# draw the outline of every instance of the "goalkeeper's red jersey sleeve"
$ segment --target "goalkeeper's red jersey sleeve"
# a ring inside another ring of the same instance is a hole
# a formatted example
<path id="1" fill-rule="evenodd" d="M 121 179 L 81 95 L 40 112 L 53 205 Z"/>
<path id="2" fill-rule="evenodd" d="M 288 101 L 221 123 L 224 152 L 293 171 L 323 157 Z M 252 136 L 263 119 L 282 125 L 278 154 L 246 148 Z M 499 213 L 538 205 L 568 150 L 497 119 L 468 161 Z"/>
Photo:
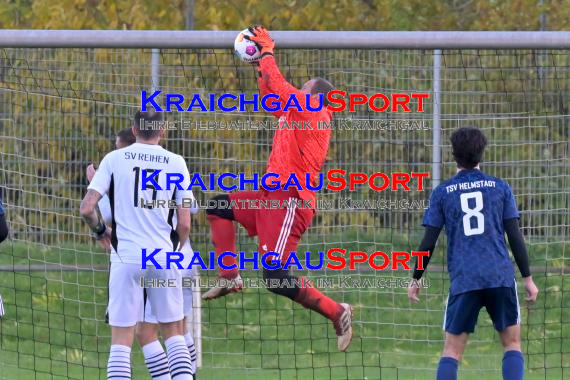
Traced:
<path id="1" fill-rule="evenodd" d="M 305 105 L 305 94 L 287 82 L 279 70 L 273 57 L 269 56 L 261 59 L 259 70 L 261 74 L 260 83 L 260 90 L 278 95 L 282 106 L 285 105 L 291 94 L 295 94 L 303 110 L 303 112 L 291 107 L 287 112 L 281 112 L 279 119 L 280 128 L 275 131 L 272 148 L 268 163 L 267 172 L 279 174 L 283 185 L 291 173 L 295 173 L 303 189 L 298 191 L 300 198 L 307 200 L 311 200 L 315 206 L 315 192 L 305 188 L 307 172 L 312 186 L 316 186 L 318 182 L 318 174 L 321 170 L 326 159 L 332 133 L 332 128 L 323 128 L 325 122 L 330 125 L 332 118 L 332 112 L 324 107 L 319 111 L 307 111 Z M 309 102 L 313 108 L 318 107 L 319 102 L 317 97 L 313 96 Z M 301 127 L 297 126 L 292 122 L 297 122 Z"/>
<path id="2" fill-rule="evenodd" d="M 272 91 L 270 90 L 266 81 L 262 76 L 262 72 L 260 70 L 258 78 L 258 85 L 260 93 L 260 97 L 264 97 L 264 96 L 272 93 Z M 281 109 L 282 109 L 283 105 L 281 97 L 277 100 L 271 100 L 275 103 L 279 103 L 279 109 L 275 111 L 271 111 L 271 112 L 274 116 L 278 118 L 282 116 L 283 112 Z"/>

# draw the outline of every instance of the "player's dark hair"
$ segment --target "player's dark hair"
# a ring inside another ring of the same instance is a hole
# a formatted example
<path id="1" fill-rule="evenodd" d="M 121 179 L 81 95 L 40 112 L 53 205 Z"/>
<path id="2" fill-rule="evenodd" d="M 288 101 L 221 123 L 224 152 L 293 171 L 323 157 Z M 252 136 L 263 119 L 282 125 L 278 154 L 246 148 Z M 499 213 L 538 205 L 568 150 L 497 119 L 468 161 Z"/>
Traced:
<path id="1" fill-rule="evenodd" d="M 132 131 L 132 128 L 125 128 L 117 133 L 117 137 L 122 141 L 125 146 L 131 145 L 131 144 L 135 143 L 136 139 Z"/>
<path id="2" fill-rule="evenodd" d="M 143 127 L 141 130 L 141 123 L 145 123 L 149 122 L 154 124 L 155 122 L 162 121 L 162 113 L 151 110 L 143 112 L 139 110 L 135 115 L 134 120 L 134 127 L 138 130 L 141 137 L 146 140 L 154 138 L 159 135 L 160 131 L 157 127 L 153 128 L 149 128 Z"/>
<path id="3" fill-rule="evenodd" d="M 460 128 L 452 133 L 450 140 L 452 145 L 452 154 L 459 168 L 471 169 L 477 166 L 482 160 L 483 153 L 487 144 L 487 140 L 481 129 L 470 126 Z"/>
<path id="4" fill-rule="evenodd" d="M 334 90 L 334 87 L 330 82 L 323 78 L 317 77 L 318 78 L 314 78 L 315 82 L 311 90 L 311 95 L 319 94 L 323 94 L 323 106 L 325 107 L 329 105 L 331 103 L 327 100 L 327 96 L 330 91 Z"/>

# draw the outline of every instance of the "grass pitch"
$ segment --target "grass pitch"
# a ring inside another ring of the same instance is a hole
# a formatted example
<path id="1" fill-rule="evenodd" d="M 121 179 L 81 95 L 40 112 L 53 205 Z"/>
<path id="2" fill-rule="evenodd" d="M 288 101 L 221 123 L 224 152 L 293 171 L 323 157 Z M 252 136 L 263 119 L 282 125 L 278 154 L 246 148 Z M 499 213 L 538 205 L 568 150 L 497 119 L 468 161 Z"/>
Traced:
<path id="1" fill-rule="evenodd" d="M 337 353 L 334 329 L 326 319 L 264 289 L 250 289 L 202 305 L 202 367 L 199 372 L 199 379 L 427 379 L 433 379 L 443 341 L 441 326 L 448 283 L 445 273 L 432 272 L 428 275 L 430 288 L 423 290 L 420 304 L 410 306 L 404 289 L 388 288 L 371 288 L 351 289 L 334 287 L 324 291 L 336 300 L 351 303 L 355 306 L 354 339 L 347 353 Z M 94 271 L 80 270 L 21 270 L 0 272 L 0 292 L 4 299 L 6 314 L 1 322 L 0 379 L 104 379 L 109 345 L 109 328 L 104 322 L 107 294 L 107 274 L 105 270 Z M 527 364 L 527 379 L 570 379 L 570 277 L 559 274 L 534 273 L 540 291 L 539 302 L 531 308 L 523 307 L 523 347 Z M 460 368 L 461 379 L 499 378 L 502 353 L 497 335 L 493 330 L 486 312 L 482 309 L 478 327 L 470 342 Z M 81 265 L 105 265 L 107 255 L 92 253 L 93 248 L 85 246 L 50 248 L 26 245 L 14 245 L 1 255 L 1 265 L 25 265 L 66 263 L 74 267 Z M 311 278 L 353 275 L 362 279 L 376 277 L 405 277 L 404 273 L 341 273 L 330 271 L 313 273 Z M 133 379 L 149 379 L 140 350 L 136 345 L 133 351 Z M 241 275 L 256 278 L 258 273 L 250 271 Z M 558 263 L 544 258 L 543 262 L 554 266 Z M 215 274 L 203 272 L 202 277 Z"/>

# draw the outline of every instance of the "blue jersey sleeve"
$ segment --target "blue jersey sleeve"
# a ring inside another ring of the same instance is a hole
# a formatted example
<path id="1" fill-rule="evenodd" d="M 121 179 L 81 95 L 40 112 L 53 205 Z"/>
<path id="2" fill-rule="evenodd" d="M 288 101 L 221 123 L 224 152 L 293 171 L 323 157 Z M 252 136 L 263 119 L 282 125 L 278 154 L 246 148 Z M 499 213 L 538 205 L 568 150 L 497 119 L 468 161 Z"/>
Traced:
<path id="1" fill-rule="evenodd" d="M 514 195 L 509 185 L 505 183 L 505 194 L 503 212 L 503 220 L 506 220 L 520 217 L 517 207 Z"/>
<path id="2" fill-rule="evenodd" d="M 445 217 L 443 208 L 442 203 L 441 195 L 442 193 L 438 187 L 432 193 L 430 199 L 430 204 L 428 209 L 427 209 L 423 219 L 423 226 L 430 226 L 438 228 L 443 228 L 445 221 Z"/>

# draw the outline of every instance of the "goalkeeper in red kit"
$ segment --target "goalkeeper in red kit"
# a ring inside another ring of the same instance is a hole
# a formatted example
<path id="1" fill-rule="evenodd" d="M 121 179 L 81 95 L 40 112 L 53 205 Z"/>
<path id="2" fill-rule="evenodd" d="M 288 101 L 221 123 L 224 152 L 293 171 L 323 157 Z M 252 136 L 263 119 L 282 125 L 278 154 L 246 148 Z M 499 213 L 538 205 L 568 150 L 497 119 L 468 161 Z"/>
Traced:
<path id="1" fill-rule="evenodd" d="M 293 172 L 302 183 L 309 172 L 311 185 L 316 187 L 318 175 L 325 161 L 331 137 L 331 129 L 317 129 L 322 122 L 331 123 L 332 112 L 326 109 L 326 94 L 334 88 L 329 82 L 321 78 L 311 79 L 299 90 L 286 81 L 278 68 L 273 55 L 274 43 L 265 27 L 249 28 L 253 35 L 247 38 L 256 43 L 263 54 L 258 64 L 258 83 L 261 96 L 271 93 L 278 95 L 281 110 L 291 94 L 295 94 L 303 111 L 293 108 L 285 112 L 279 110 L 272 113 L 281 123 L 301 125 L 305 122 L 311 122 L 311 128 L 280 128 L 275 131 L 266 173 L 276 173 L 283 182 Z M 304 185 L 302 190 L 294 188 L 274 190 L 242 191 L 216 196 L 216 204 L 232 204 L 255 204 L 261 200 L 270 205 L 272 200 L 277 200 L 281 206 L 285 200 L 291 206 L 287 208 L 219 208 L 207 210 L 213 244 L 217 255 L 227 251 L 236 252 L 236 233 L 233 221 L 242 225 L 250 236 L 258 236 L 260 257 L 267 252 L 277 253 L 267 261 L 277 260 L 284 264 L 292 251 L 296 252 L 301 237 L 310 225 L 315 213 L 315 208 L 295 208 L 295 204 L 315 204 L 315 191 L 307 190 Z M 292 277 L 288 271 L 282 268 L 271 270 L 263 268 L 263 278 L 267 280 L 277 279 L 280 286 L 268 288 L 271 292 L 287 297 L 307 308 L 316 311 L 332 321 L 338 337 L 338 350 L 345 351 L 352 340 L 352 308 L 349 304 L 338 303 L 317 290 L 308 279 Z M 201 297 L 207 300 L 214 299 L 241 290 L 242 281 L 237 269 L 225 270 L 220 268 L 220 277 L 233 280 L 241 286 L 231 288 L 218 286 L 212 288 Z M 324 107 L 319 111 L 308 111 L 305 102 L 306 94 L 311 94 L 310 104 L 313 109 L 319 106 L 318 94 L 322 94 Z M 224 256 L 223 265 L 230 266 L 237 263 L 234 257 Z M 288 284 L 301 284 L 292 287 Z"/>

